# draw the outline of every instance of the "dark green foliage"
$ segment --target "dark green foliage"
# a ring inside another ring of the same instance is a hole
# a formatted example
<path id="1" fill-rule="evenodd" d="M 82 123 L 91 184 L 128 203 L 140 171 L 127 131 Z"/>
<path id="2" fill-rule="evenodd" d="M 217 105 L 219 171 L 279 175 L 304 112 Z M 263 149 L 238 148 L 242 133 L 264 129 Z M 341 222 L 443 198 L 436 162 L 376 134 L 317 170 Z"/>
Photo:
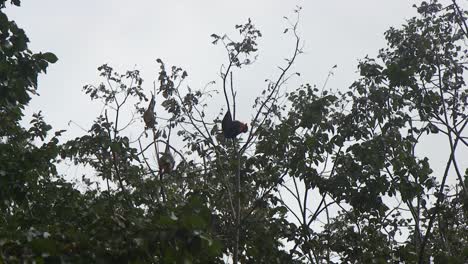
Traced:
<path id="1" fill-rule="evenodd" d="M 459 156 L 468 146 L 464 130 L 468 123 L 468 92 L 464 79 L 467 57 L 465 15 L 456 5 L 443 6 L 436 1 L 422 2 L 417 8 L 419 16 L 411 19 L 400 29 L 392 28 L 385 33 L 388 44 L 375 59 L 366 57 L 358 65 L 360 76 L 345 93 L 305 84 L 289 93 L 283 91 L 291 65 L 301 52 L 295 23 L 283 32 L 292 34 L 296 41 L 294 53 L 280 73 L 277 80 L 267 80 L 267 87 L 255 101 L 253 118 L 249 124 L 249 132 L 234 140 L 223 139 L 220 129 L 220 115 L 213 122 L 206 120 L 205 112 L 211 93 L 183 86 L 189 74 L 179 67 L 169 67 L 158 58 L 159 72 L 153 91 L 146 92 L 138 70 L 119 73 L 106 63 L 98 68 L 101 81 L 98 85 L 84 85 L 83 90 L 91 99 L 103 103 L 103 110 L 85 134 L 66 142 L 58 142 L 63 131 L 53 131 L 40 112 L 33 115 L 28 128 L 20 125 L 25 107 L 36 92 L 38 74 L 45 73 L 49 64 L 58 61 L 53 53 L 34 53 L 27 49 L 28 39 L 24 32 L 1 11 L 7 1 L 0 2 L 0 263 L 221 263 L 227 260 L 244 263 L 426 263 L 431 259 L 436 263 L 466 263 L 468 259 L 468 174 L 466 159 Z M 257 41 L 262 35 L 249 18 L 246 24 L 236 26 L 240 39 L 213 34 L 214 44 L 222 44 L 228 53 L 229 64 L 221 72 L 226 101 L 235 116 L 235 90 L 229 91 L 228 76 L 236 69 L 252 64 L 258 52 Z M 445 137 L 450 155 L 440 163 L 431 159 L 418 148 L 435 137 Z M 155 129 L 138 128 L 150 94 L 157 96 Z M 57 166 L 70 161 L 76 166 L 84 167 L 81 185 L 72 183 L 57 172 Z M 165 145 L 174 155 L 176 165 L 173 171 L 164 174 L 157 166 Z M 182 142 L 176 147 L 169 138 Z M 449 186 L 447 178 L 457 183 Z M 20 1 L 10 1 L 19 7 Z"/>

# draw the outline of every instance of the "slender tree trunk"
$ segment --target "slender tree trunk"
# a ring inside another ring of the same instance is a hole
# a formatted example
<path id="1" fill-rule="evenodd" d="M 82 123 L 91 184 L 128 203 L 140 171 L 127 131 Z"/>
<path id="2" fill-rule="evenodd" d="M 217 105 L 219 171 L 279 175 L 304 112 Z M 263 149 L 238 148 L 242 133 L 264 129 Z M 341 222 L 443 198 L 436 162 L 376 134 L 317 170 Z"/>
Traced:
<path id="1" fill-rule="evenodd" d="M 235 208 L 236 212 L 235 219 L 235 239 L 233 255 L 233 263 L 235 264 L 239 263 L 239 248 L 240 234 L 240 230 L 241 224 L 240 226 L 241 214 L 240 216 L 241 211 L 240 196 L 241 192 L 240 173 L 240 167 L 241 169 L 240 163 L 241 161 L 239 153 L 237 146 L 235 141 L 234 145 L 234 149 L 236 157 L 237 165 L 235 176 L 236 177 L 235 182 L 236 180 L 236 201 Z"/>

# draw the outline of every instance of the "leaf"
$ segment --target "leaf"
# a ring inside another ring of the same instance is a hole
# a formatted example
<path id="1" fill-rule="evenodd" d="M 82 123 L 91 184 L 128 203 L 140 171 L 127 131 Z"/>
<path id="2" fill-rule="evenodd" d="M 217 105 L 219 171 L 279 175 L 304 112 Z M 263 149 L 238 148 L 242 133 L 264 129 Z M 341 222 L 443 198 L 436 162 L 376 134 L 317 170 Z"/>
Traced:
<path id="1" fill-rule="evenodd" d="M 58 59 L 55 54 L 54 54 L 50 52 L 47 52 L 42 54 L 43 58 L 50 63 L 55 63 L 59 60 Z"/>

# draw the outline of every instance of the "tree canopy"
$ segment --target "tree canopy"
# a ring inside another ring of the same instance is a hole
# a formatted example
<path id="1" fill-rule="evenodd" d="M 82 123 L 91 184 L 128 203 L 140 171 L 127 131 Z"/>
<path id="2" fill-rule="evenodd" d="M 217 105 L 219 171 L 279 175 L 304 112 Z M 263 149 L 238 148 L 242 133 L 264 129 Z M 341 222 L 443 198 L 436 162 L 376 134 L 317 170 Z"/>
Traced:
<path id="1" fill-rule="evenodd" d="M 83 92 L 104 107 L 88 130 L 74 139 L 61 140 L 64 130 L 53 130 L 40 112 L 33 115 L 30 123 L 25 125 L 23 112 L 39 87 L 37 78 L 59 59 L 51 52 L 34 52 L 28 49 L 29 40 L 24 31 L 3 12 L 8 1 L 1 0 L 0 8 L 0 263 L 397 263 L 468 263 L 468 165 L 465 155 L 468 147 L 468 137 L 465 131 L 468 121 L 468 90 L 464 81 L 467 59 L 468 30 L 465 11 L 454 1 L 446 6 L 435 0 L 421 2 L 416 8 L 418 15 L 399 28 L 391 28 L 384 33 L 388 45 L 381 49 L 376 58 L 364 57 L 357 66 L 360 76 L 349 88 L 336 90 L 307 83 L 291 88 L 288 80 L 301 74 L 291 70 L 301 53 L 302 41 L 298 28 L 301 8 L 295 10 L 284 31 L 292 42 L 291 53 L 283 65 L 272 65 L 272 71 L 279 69 L 276 79 L 267 79 L 254 104 L 247 132 L 232 139 L 223 137 L 221 121 L 226 111 L 236 120 L 237 100 L 232 76 L 252 69 L 261 50 L 257 41 L 263 36 L 252 20 L 235 26 L 238 36 L 216 33 L 211 35 L 214 45 L 225 50 L 228 56 L 220 70 L 219 92 L 224 94 L 226 106 L 213 121 L 206 117 L 213 91 L 186 86 L 189 75 L 182 67 L 169 65 L 157 58 L 158 75 L 151 85 L 144 83 L 138 70 L 119 72 L 106 63 L 98 68 L 98 81 L 84 85 Z M 436 160 L 420 149 L 435 137 L 443 139 L 449 155 L 442 160 Z M 72 182 L 57 168 L 68 161 L 83 170 L 82 187 Z M 157 106 L 155 112 L 148 111 L 148 104 L 153 95 Z M 170 157 L 175 166 L 170 168 L 161 164 Z M 151 125 L 143 123 L 143 115 L 151 115 Z M 20 0 L 12 0 L 10 4 L 20 6 Z"/>

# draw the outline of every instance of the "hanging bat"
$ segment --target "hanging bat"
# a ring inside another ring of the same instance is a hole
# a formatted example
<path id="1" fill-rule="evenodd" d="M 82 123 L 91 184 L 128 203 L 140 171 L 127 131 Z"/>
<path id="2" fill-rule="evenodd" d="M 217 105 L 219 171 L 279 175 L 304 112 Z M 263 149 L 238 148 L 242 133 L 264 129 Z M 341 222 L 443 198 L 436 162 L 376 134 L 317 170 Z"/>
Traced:
<path id="1" fill-rule="evenodd" d="M 152 95 L 151 100 L 147 109 L 144 113 L 143 115 L 143 119 L 145 123 L 146 127 L 146 129 L 154 128 L 155 124 L 156 124 L 156 120 L 154 112 L 155 102 L 155 98 L 153 94 Z"/>
<path id="2" fill-rule="evenodd" d="M 236 120 L 233 121 L 232 118 L 230 111 L 228 109 L 228 111 L 225 115 L 222 121 L 222 127 L 223 133 L 225 138 L 234 138 L 241 133 L 244 133 L 248 131 L 248 127 L 247 124 Z"/>
<path id="3" fill-rule="evenodd" d="M 159 164 L 161 175 L 165 173 L 171 173 L 173 170 L 175 165 L 175 161 L 173 155 L 171 154 L 169 141 L 171 132 L 171 127 L 169 127 L 169 131 L 166 143 L 165 151 L 161 154 L 158 162 Z"/>

